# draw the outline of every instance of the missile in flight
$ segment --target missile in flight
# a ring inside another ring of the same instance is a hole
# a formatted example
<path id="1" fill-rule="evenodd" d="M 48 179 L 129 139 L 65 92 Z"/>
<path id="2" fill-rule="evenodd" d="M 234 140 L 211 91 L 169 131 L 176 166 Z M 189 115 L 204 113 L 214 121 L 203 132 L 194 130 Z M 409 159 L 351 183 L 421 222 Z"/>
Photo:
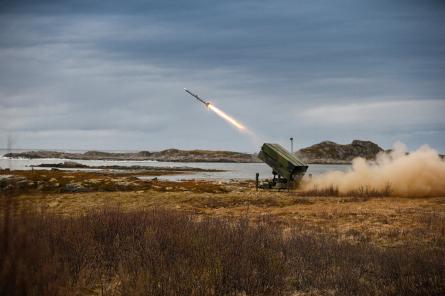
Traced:
<path id="1" fill-rule="evenodd" d="M 212 111 L 225 120 L 233 125 L 241 131 L 243 132 L 246 131 L 250 133 L 250 132 L 247 128 L 232 117 L 227 114 L 209 102 L 205 101 L 202 99 L 197 95 L 185 88 L 184 89 L 185 91 L 192 96 L 205 105 L 208 109 Z"/>
<path id="2" fill-rule="evenodd" d="M 209 107 L 210 103 L 203 100 L 197 95 L 185 88 L 183 89 L 189 94 L 194 97 L 198 100 L 205 105 L 207 106 L 205 107 Z"/>

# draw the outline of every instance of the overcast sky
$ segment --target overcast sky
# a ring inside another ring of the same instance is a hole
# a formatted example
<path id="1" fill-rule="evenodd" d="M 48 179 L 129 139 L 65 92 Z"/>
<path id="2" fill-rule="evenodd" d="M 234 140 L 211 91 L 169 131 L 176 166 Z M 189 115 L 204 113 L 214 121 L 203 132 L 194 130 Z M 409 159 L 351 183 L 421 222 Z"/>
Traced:
<path id="1" fill-rule="evenodd" d="M 250 152 L 258 151 L 260 142 L 276 142 L 287 145 L 289 137 L 294 136 L 296 148 L 307 146 L 325 140 L 348 143 L 355 139 L 371 140 L 388 149 L 396 141 L 404 142 L 412 150 L 425 143 L 445 153 L 445 0 L 386 0 L 236 1 L 170 1 L 34 1 L 0 0 L 0 147 L 5 147 L 8 135 L 12 136 L 14 146 L 18 148 L 158 150 L 173 147 L 188 149 L 225 149 Z M 257 135 L 256 139 L 239 132 L 184 92 L 184 87 L 196 92 L 239 120 Z"/>

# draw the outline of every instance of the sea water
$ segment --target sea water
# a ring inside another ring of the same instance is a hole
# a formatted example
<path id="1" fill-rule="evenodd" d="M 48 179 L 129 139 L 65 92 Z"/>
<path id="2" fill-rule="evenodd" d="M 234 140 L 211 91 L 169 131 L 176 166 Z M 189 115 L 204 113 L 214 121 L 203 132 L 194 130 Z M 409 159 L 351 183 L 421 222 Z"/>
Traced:
<path id="1" fill-rule="evenodd" d="M 159 176 L 158 179 L 172 180 L 174 181 L 179 180 L 202 179 L 227 181 L 228 180 L 244 180 L 255 179 L 256 173 L 259 173 L 261 179 L 272 177 L 272 169 L 264 163 L 224 163 L 220 162 L 214 163 L 204 162 L 174 162 L 142 161 L 126 161 L 104 160 L 81 160 L 59 159 L 52 158 L 44 159 L 14 159 L 3 157 L 8 152 L 5 150 L 0 150 L 0 168 L 9 168 L 12 170 L 31 170 L 33 165 L 46 164 L 53 164 L 62 163 L 66 161 L 74 161 L 78 163 L 90 166 L 106 166 L 110 165 L 129 166 L 166 167 L 166 168 L 177 167 L 190 167 L 204 169 L 220 170 L 223 172 L 187 172 L 182 174 L 163 176 Z M 306 174 L 318 175 L 326 172 L 335 170 L 340 171 L 346 171 L 352 166 L 348 165 L 332 165 L 310 164 Z M 149 176 L 147 177 L 141 176 L 141 179 L 151 179 L 157 176 Z M 30 150 L 14 150 L 10 152 L 22 152 Z M 78 170 L 92 170 L 90 169 L 75 169 Z M 33 168 L 36 169 L 49 169 L 47 168 Z M 82 151 L 74 151 L 77 152 L 84 152 Z"/>

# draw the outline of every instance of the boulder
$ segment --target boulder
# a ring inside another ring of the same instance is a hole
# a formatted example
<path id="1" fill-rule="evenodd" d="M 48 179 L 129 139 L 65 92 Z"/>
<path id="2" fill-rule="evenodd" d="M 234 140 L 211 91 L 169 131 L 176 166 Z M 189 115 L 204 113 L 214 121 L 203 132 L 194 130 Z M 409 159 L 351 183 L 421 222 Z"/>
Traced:
<path id="1" fill-rule="evenodd" d="M 64 188 L 64 191 L 69 192 L 75 193 L 78 192 L 85 192 L 89 191 L 89 189 L 85 187 L 81 184 L 77 183 L 67 183 Z"/>
<path id="2" fill-rule="evenodd" d="M 17 189 L 25 189 L 29 187 L 29 181 L 26 177 L 10 175 L 3 175 L 1 176 L 0 177 L 0 192 L 3 191 L 9 191 Z"/>

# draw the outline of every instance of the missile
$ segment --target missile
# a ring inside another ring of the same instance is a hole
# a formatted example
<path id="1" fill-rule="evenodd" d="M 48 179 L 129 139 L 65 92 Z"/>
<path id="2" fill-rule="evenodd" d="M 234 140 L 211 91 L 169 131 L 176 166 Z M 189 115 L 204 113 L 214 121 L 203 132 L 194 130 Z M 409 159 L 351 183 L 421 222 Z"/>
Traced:
<path id="1" fill-rule="evenodd" d="M 194 97 L 202 103 L 208 107 L 210 104 L 210 103 L 203 100 L 197 95 L 185 88 L 183 89 L 189 94 Z"/>

